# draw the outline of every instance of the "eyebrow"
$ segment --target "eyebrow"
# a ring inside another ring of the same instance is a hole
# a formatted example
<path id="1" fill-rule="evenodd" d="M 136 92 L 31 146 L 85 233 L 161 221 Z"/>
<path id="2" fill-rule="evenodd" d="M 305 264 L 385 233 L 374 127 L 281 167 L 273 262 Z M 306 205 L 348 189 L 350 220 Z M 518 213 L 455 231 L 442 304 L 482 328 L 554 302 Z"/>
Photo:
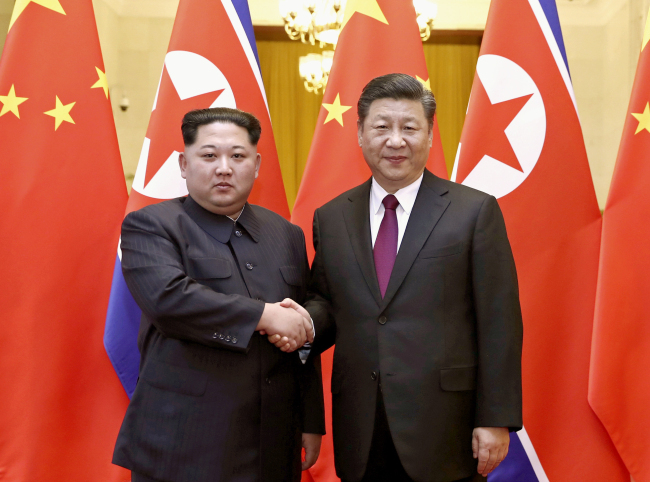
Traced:
<path id="1" fill-rule="evenodd" d="M 199 149 L 211 148 L 216 149 L 221 147 L 213 144 L 207 144 L 199 147 Z M 230 149 L 246 149 L 246 147 L 242 145 L 233 145 L 235 146 L 230 146 Z"/>

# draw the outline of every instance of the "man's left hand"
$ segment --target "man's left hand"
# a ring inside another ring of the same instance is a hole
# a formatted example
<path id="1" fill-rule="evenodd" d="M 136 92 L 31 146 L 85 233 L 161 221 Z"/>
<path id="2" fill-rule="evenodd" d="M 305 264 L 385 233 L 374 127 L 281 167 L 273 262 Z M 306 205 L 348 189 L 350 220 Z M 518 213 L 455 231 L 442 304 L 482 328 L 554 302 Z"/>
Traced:
<path id="1" fill-rule="evenodd" d="M 302 463 L 301 469 L 304 471 L 310 468 L 314 465 L 318 458 L 320 451 L 322 435 L 318 434 L 304 433 L 302 435 L 302 445 L 305 450 L 305 459 Z"/>
<path id="2" fill-rule="evenodd" d="M 507 454 L 510 440 L 508 428 L 502 427 L 476 427 L 473 432 L 472 445 L 473 457 L 478 459 L 478 465 L 477 469 L 478 473 L 485 477 L 497 467 Z"/>

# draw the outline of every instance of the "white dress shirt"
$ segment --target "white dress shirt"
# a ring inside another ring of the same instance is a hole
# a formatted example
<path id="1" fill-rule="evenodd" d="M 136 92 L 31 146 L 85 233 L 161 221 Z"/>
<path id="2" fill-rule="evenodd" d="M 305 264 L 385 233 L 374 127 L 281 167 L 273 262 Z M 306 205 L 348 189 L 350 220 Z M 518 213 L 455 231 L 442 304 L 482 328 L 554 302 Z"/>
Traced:
<path id="1" fill-rule="evenodd" d="M 397 245 L 398 251 L 414 204 L 423 178 L 423 173 L 419 178 L 409 185 L 395 192 L 394 195 L 397 199 L 400 205 L 396 208 L 396 214 L 398 225 L 398 241 Z M 377 237 L 378 231 L 384 216 L 385 208 L 382 202 L 384 198 L 388 194 L 376 181 L 373 176 L 371 187 L 371 191 L 369 201 L 370 224 L 372 244 L 373 248 Z"/>

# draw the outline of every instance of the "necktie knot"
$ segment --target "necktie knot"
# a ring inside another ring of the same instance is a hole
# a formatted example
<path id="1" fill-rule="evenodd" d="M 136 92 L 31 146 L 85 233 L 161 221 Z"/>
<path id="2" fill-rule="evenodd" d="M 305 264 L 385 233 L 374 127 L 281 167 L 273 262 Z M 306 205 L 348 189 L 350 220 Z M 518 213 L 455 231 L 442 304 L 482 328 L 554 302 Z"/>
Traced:
<path id="1" fill-rule="evenodd" d="M 385 196 L 382 202 L 386 210 L 394 210 L 399 206 L 399 202 L 395 196 L 391 194 L 390 194 L 386 196 Z"/>

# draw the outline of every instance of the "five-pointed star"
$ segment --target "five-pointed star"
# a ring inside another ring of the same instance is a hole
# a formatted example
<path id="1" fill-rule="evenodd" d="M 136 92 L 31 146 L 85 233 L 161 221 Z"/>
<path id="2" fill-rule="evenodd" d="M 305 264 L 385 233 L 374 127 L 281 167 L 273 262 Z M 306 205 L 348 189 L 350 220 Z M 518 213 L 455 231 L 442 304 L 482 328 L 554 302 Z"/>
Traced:
<path id="1" fill-rule="evenodd" d="M 103 88 L 106 98 L 108 98 L 108 84 L 106 74 L 101 70 L 97 67 L 96 66 L 96 70 L 99 78 L 98 79 L 92 86 L 91 88 Z"/>
<path id="2" fill-rule="evenodd" d="M 426 81 L 418 76 L 416 74 L 416 80 L 417 80 L 422 84 L 424 88 L 430 91 L 431 91 L 430 82 L 430 78 L 426 78 L 428 79 Z"/>
<path id="3" fill-rule="evenodd" d="M 351 108 L 350 106 L 341 105 L 340 100 L 340 94 L 337 93 L 337 95 L 333 103 L 329 104 L 323 103 L 323 106 L 328 112 L 327 116 L 323 124 L 325 124 L 334 119 L 338 121 L 342 127 L 343 125 L 343 114 Z"/>
<path id="4" fill-rule="evenodd" d="M 636 118 L 639 122 L 635 134 L 637 134 L 645 129 L 650 133 L 650 103 L 646 103 L 645 109 L 644 109 L 643 113 L 632 113 L 631 115 Z"/>
<path id="5" fill-rule="evenodd" d="M 146 186 L 153 177 L 169 158 L 173 151 L 182 152 L 184 147 L 180 126 L 180 121 L 187 112 L 196 109 L 209 107 L 222 93 L 223 89 L 218 90 L 181 100 L 165 66 L 161 79 L 158 97 L 156 103 L 156 107 L 152 112 L 146 136 L 150 141 L 144 185 Z"/>
<path id="6" fill-rule="evenodd" d="M 63 121 L 75 124 L 74 120 L 71 118 L 70 113 L 76 102 L 65 105 L 64 106 L 59 99 L 56 95 L 56 105 L 55 109 L 48 111 L 44 112 L 44 114 L 51 116 L 55 118 L 55 132 Z"/>
<path id="7" fill-rule="evenodd" d="M 341 25 L 341 31 L 345 27 L 347 23 L 356 12 L 366 15 L 379 21 L 385 24 L 389 24 L 378 4 L 377 0 L 348 0 L 344 12 L 344 18 Z"/>
<path id="8" fill-rule="evenodd" d="M 462 182 L 472 171 L 485 155 L 497 160 L 519 171 L 523 172 L 521 165 L 505 133 L 506 129 L 528 101 L 532 94 L 493 104 L 490 100 L 479 78 L 477 90 L 472 90 L 470 106 L 474 116 L 479 115 L 486 121 L 475 124 L 481 128 L 470 130 L 470 138 L 465 140 L 462 145 L 457 176 L 457 182 Z"/>
<path id="9" fill-rule="evenodd" d="M 18 106 L 29 99 L 27 98 L 17 97 L 15 93 L 15 88 L 13 83 L 7 96 L 0 96 L 0 101 L 3 105 L 0 113 L 0 117 L 8 112 L 12 112 L 17 118 L 20 118 Z"/>
<path id="10" fill-rule="evenodd" d="M 10 31 L 14 23 L 17 19 L 23 12 L 30 3 L 34 3 L 41 6 L 62 14 L 66 16 L 66 14 L 61 5 L 59 0 L 16 0 L 12 16 L 10 21 L 9 28 Z"/>

